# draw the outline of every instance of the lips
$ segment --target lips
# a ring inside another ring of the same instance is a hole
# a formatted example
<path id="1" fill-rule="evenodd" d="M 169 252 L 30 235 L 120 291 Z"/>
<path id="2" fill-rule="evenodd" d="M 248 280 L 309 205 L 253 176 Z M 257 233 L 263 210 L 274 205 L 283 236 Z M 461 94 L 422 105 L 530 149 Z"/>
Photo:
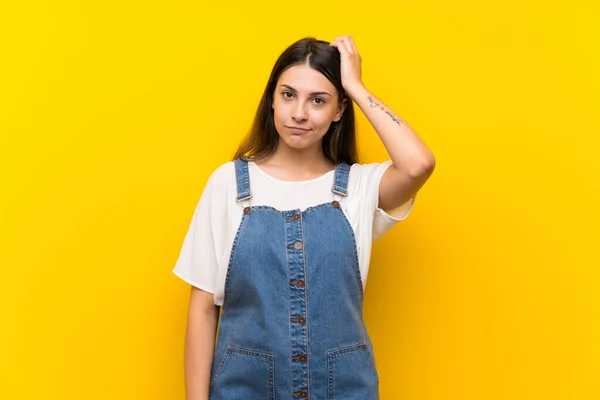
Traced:
<path id="1" fill-rule="evenodd" d="M 293 127 L 287 126 L 287 128 L 291 131 L 295 133 L 305 133 L 309 131 L 309 129 L 302 128 L 298 127 Z"/>

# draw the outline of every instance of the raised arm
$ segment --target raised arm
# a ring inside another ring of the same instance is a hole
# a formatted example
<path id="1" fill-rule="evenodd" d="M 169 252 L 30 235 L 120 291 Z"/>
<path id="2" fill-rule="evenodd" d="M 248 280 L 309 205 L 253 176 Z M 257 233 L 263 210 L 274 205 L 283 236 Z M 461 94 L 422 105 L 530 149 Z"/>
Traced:
<path id="1" fill-rule="evenodd" d="M 346 35 L 335 39 L 331 44 L 339 50 L 341 57 L 341 64 L 342 84 L 347 94 L 361 109 L 376 131 L 383 143 L 393 163 L 385 172 L 382 178 L 379 189 L 379 207 L 386 211 L 399 207 L 415 196 L 418 191 L 432 174 L 435 167 L 435 159 L 432 153 L 426 146 L 413 129 L 386 105 L 368 90 L 363 84 L 361 74 L 361 58 L 351 37 Z"/>

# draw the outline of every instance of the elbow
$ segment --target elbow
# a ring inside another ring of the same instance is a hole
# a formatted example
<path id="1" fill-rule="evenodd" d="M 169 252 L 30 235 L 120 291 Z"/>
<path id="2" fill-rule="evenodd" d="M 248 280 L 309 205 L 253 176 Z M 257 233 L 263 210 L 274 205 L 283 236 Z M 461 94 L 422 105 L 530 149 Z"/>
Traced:
<path id="1" fill-rule="evenodd" d="M 425 176 L 428 176 L 432 174 L 435 168 L 436 164 L 435 158 L 432 153 L 428 153 L 419 158 L 414 167 L 410 171 L 410 176 L 417 178 Z"/>

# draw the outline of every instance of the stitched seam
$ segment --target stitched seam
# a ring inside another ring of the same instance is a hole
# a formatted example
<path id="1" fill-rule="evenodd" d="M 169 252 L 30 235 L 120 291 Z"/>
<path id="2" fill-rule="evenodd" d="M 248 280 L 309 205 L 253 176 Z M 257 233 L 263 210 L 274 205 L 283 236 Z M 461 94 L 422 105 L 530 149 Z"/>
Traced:
<path id="1" fill-rule="evenodd" d="M 241 233 L 242 228 L 248 218 L 248 214 L 243 214 L 242 219 L 238 228 L 232 245 L 232 249 L 229 260 L 228 264 L 227 271 L 224 288 L 224 295 L 222 307 L 223 311 L 226 305 L 228 290 L 230 282 L 230 277 L 231 271 L 233 264 L 233 260 L 238 247 L 238 244 Z"/>
<path id="2" fill-rule="evenodd" d="M 343 196 L 347 196 L 347 188 L 349 173 L 349 169 L 346 169 L 346 163 L 339 163 L 336 167 L 336 172 L 334 177 L 334 181 L 333 185 L 332 190 L 335 193 Z M 345 177 L 346 181 L 346 185 L 342 186 L 338 185 L 338 176 Z M 341 175 L 337 173 L 340 171 Z"/>
<path id="3" fill-rule="evenodd" d="M 370 348 L 368 346 L 366 349 L 369 359 L 371 366 L 376 378 L 379 380 L 379 376 L 377 370 L 374 359 L 374 355 Z"/>
<path id="4" fill-rule="evenodd" d="M 332 191 L 334 191 L 336 190 L 336 186 L 338 177 L 338 172 L 341 164 L 337 164 L 335 170 L 334 179 L 332 187 Z"/>
<path id="5" fill-rule="evenodd" d="M 366 348 L 366 344 L 363 340 L 361 343 L 349 346 L 344 347 L 336 350 L 329 351 L 329 355 L 333 358 L 334 358 L 343 354 L 344 354 L 355 351 L 361 348 Z"/>
<path id="6" fill-rule="evenodd" d="M 304 315 L 306 316 L 307 321 L 304 327 L 306 334 L 305 342 L 306 344 L 307 354 L 310 354 L 309 333 L 308 310 L 309 309 L 308 302 L 308 292 L 307 285 L 303 287 L 305 295 L 305 307 L 306 307 Z M 312 360 L 312 354 L 311 357 L 306 364 L 307 372 L 307 393 L 310 393 L 310 364 Z M 305 246 L 302 250 L 304 273 L 304 279 L 306 283 L 308 281 L 306 259 Z M 304 219 L 302 218 L 298 221 L 300 225 L 302 237 L 302 242 L 306 244 L 306 239 L 304 225 Z"/>
<path id="7" fill-rule="evenodd" d="M 274 360 L 272 356 L 269 359 L 269 369 L 270 389 L 270 394 L 271 400 L 275 400 L 274 376 Z"/>
<path id="8" fill-rule="evenodd" d="M 328 362 L 327 360 L 328 366 L 328 398 L 329 400 L 333 399 L 333 359 L 331 355 L 332 354 L 328 354 Z"/>
<path id="9" fill-rule="evenodd" d="M 292 329 L 291 324 L 288 324 L 289 352 L 290 356 L 289 361 L 289 365 L 290 371 L 293 371 L 293 362 L 291 358 L 293 356 L 292 351 Z M 292 285 L 288 283 L 288 318 L 292 319 L 291 318 L 291 308 L 290 306 L 293 288 Z M 290 273 L 290 264 L 289 259 L 288 252 L 286 249 L 285 253 L 286 261 L 288 276 L 288 282 L 289 283 L 291 278 Z M 284 227 L 285 237 L 284 244 L 288 243 L 287 242 L 287 229 L 288 229 L 287 225 L 284 220 Z M 293 392 L 293 378 L 290 381 L 290 392 Z"/>
<path id="10" fill-rule="evenodd" d="M 367 357 L 368 363 L 370 367 L 374 377 L 379 380 L 378 374 L 375 367 L 374 362 L 368 347 L 365 341 L 355 345 L 345 347 L 337 350 L 333 350 L 328 352 L 328 366 L 331 359 L 331 370 L 327 372 L 329 372 L 332 374 L 331 379 L 332 388 L 331 389 L 331 394 L 333 394 L 333 360 L 337 357 L 349 354 L 355 352 L 360 351 L 364 351 Z"/>
<path id="11" fill-rule="evenodd" d="M 228 352 L 241 354 L 248 356 L 262 358 L 266 359 L 273 358 L 273 355 L 269 353 L 252 350 L 239 347 L 230 346 L 229 345 L 227 350 Z"/>
<path id="12" fill-rule="evenodd" d="M 235 169 L 236 175 L 237 189 L 238 193 L 236 199 L 238 201 L 242 201 L 247 199 L 252 198 L 252 196 L 250 188 L 248 167 L 247 163 L 239 159 L 235 163 L 236 167 Z M 239 169 L 239 174 L 237 173 Z"/>
<path id="13" fill-rule="evenodd" d="M 225 351 L 222 357 L 221 356 L 221 361 L 217 370 L 215 373 L 215 375 L 212 380 L 210 384 L 211 388 L 216 382 L 216 381 L 222 370 L 226 360 L 227 360 L 229 352 L 228 353 L 229 348 L 229 346 Z"/>
<path id="14" fill-rule="evenodd" d="M 342 215 L 343 220 L 346 227 L 353 240 L 353 249 L 355 265 L 355 274 L 360 284 L 361 300 L 361 310 L 362 308 L 362 301 L 364 301 L 364 289 L 360 271 L 360 265 L 357 252 L 357 241 L 354 232 L 350 223 L 341 207 L 337 209 Z"/>
<path id="15" fill-rule="evenodd" d="M 210 384 L 211 388 L 215 384 L 219 376 L 222 371 L 226 361 L 228 360 L 230 354 L 234 353 L 238 355 L 254 358 L 257 358 L 267 362 L 269 366 L 269 382 L 270 398 L 274 400 L 275 399 L 274 386 L 274 358 L 273 354 L 237 347 L 232 346 L 228 346 L 222 358 L 218 368 L 213 379 Z"/>

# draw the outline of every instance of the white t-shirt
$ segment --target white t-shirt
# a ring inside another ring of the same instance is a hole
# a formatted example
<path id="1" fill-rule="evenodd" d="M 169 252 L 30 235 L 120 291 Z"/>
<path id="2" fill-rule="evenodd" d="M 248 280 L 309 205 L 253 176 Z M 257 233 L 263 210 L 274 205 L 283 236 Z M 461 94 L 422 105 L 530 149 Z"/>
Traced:
<path id="1" fill-rule="evenodd" d="M 412 209 L 416 196 L 403 205 L 388 213 L 378 207 L 379 183 L 384 172 L 393 162 L 362 164 L 353 164 L 350 169 L 348 180 L 348 196 L 343 197 L 331 192 L 335 174 L 333 170 L 315 179 L 295 182 L 281 181 L 269 175 L 253 162 L 248 161 L 250 188 L 252 194 L 251 205 L 267 205 L 282 211 L 299 209 L 302 211 L 312 206 L 338 200 L 355 233 L 360 272 L 363 284 L 366 285 L 372 242 L 391 229 L 397 222 L 406 218 Z M 234 161 L 230 161 L 220 166 L 212 173 L 207 182 L 196 208 L 173 273 L 191 285 L 214 294 L 214 304 L 221 306 L 223 302 L 225 280 L 234 238 L 242 218 L 244 207 L 250 205 L 248 201 L 236 202 L 237 186 Z"/>

